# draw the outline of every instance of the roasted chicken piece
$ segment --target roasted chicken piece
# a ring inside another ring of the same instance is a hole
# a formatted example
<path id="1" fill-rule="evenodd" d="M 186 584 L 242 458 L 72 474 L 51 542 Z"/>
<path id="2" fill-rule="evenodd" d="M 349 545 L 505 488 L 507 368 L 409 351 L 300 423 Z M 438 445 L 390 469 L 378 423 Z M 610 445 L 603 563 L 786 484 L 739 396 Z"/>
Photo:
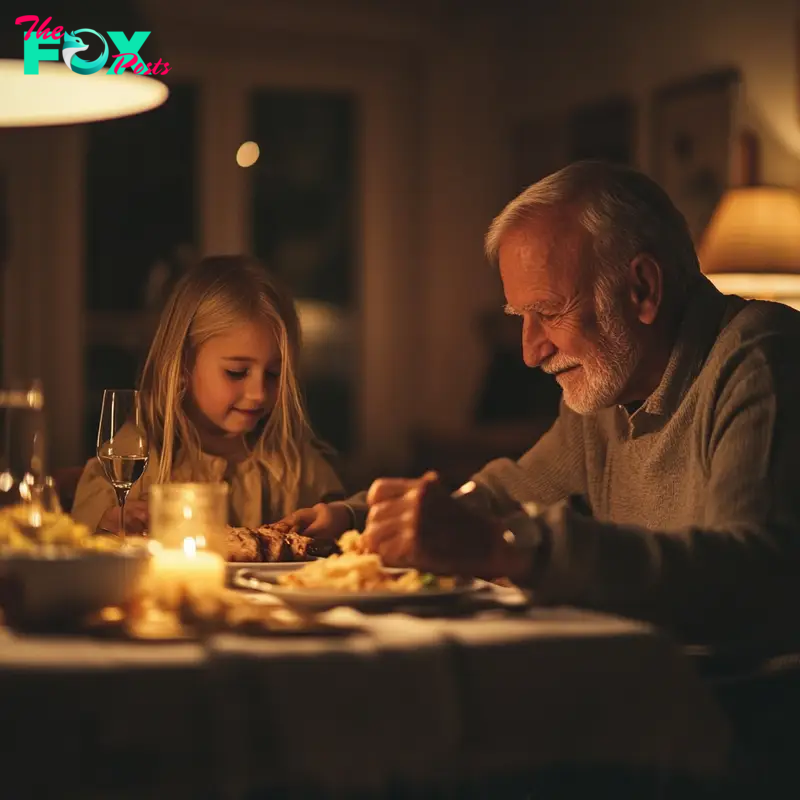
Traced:
<path id="1" fill-rule="evenodd" d="M 245 562 L 255 562 L 261 560 L 259 544 L 259 540 L 251 529 L 242 527 L 229 527 L 227 531 L 226 540 L 226 557 L 228 561 Z"/>
<path id="2" fill-rule="evenodd" d="M 327 555 L 331 550 L 309 538 L 294 531 L 286 523 L 273 523 L 256 529 L 242 528 L 229 528 L 227 534 L 226 559 L 233 562 L 291 562 L 306 561 L 315 555 Z"/>

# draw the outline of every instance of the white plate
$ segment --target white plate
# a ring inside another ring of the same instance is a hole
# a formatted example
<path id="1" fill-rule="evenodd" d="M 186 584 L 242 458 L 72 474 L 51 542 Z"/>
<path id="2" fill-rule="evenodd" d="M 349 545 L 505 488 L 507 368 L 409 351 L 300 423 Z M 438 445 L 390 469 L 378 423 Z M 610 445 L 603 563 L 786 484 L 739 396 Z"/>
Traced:
<path id="1" fill-rule="evenodd" d="M 469 581 L 452 589 L 425 589 L 415 592 L 348 592 L 298 589 L 280 586 L 275 583 L 276 577 L 264 575 L 264 580 L 248 582 L 246 587 L 243 582 L 236 585 L 242 588 L 257 589 L 278 598 L 288 605 L 309 610 L 324 610 L 339 606 L 347 606 L 358 608 L 411 606 L 451 601 L 482 591 L 488 586 L 485 582 L 477 580 Z"/>
<path id="2" fill-rule="evenodd" d="M 235 577 L 240 571 L 244 570 L 251 574 L 268 579 L 268 577 L 295 571 L 310 562 L 307 561 L 303 562 L 228 562 L 226 565 L 226 574 L 228 585 L 235 585 Z"/>
<path id="3" fill-rule="evenodd" d="M 227 562 L 226 565 L 229 571 L 237 572 L 240 569 L 245 569 L 254 572 L 261 572 L 266 574 L 293 571 L 310 563 L 308 560 L 301 562 Z"/>
<path id="4" fill-rule="evenodd" d="M 229 575 L 235 573 L 239 570 L 243 569 L 267 575 L 293 571 L 298 569 L 306 565 L 312 561 L 318 560 L 318 557 L 311 557 L 309 560 L 297 562 L 227 562 L 226 565 Z"/>

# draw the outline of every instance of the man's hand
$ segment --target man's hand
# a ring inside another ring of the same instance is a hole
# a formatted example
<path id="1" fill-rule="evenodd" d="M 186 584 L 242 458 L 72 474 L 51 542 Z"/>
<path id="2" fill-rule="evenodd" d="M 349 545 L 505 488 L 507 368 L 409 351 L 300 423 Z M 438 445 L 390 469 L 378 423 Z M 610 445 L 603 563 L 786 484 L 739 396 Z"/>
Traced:
<path id="1" fill-rule="evenodd" d="M 282 521 L 291 525 L 297 532 L 310 537 L 324 539 L 337 539 L 353 526 L 351 513 L 347 507 L 340 503 L 319 503 L 311 508 L 301 509 L 286 517 Z"/>
<path id="2" fill-rule="evenodd" d="M 453 498 L 440 482 L 436 473 L 428 473 L 420 479 L 381 479 L 373 483 L 368 494 L 369 511 L 366 528 L 362 538 L 362 546 L 367 551 L 379 554 L 386 566 L 413 567 L 427 572 L 493 579 L 506 576 L 513 580 L 523 578 L 530 565 L 529 554 L 518 550 L 504 538 L 504 526 L 501 522 L 470 509 Z"/>
<path id="3" fill-rule="evenodd" d="M 125 505 L 125 526 L 126 532 L 133 533 L 147 532 L 149 524 L 148 505 L 147 499 L 128 500 Z M 120 529 L 120 510 L 118 506 L 112 506 L 105 512 L 98 523 L 97 532 L 102 533 L 118 533 Z"/>

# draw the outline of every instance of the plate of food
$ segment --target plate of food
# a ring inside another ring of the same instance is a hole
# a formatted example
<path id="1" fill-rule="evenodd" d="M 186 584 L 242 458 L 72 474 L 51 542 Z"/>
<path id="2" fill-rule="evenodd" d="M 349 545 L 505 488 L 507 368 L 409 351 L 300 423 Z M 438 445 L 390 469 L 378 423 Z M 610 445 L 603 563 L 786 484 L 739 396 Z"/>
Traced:
<path id="1" fill-rule="evenodd" d="M 267 592 L 290 606 L 312 610 L 322 610 L 341 605 L 361 608 L 416 605 L 454 600 L 483 590 L 487 585 L 482 581 L 434 575 L 411 569 L 397 569 L 384 566 L 378 555 L 358 552 L 357 533 L 349 532 L 338 541 L 342 553 L 301 565 L 299 569 L 276 575 L 258 575 L 244 569 L 239 571 L 235 577 L 235 585 L 240 588 Z"/>

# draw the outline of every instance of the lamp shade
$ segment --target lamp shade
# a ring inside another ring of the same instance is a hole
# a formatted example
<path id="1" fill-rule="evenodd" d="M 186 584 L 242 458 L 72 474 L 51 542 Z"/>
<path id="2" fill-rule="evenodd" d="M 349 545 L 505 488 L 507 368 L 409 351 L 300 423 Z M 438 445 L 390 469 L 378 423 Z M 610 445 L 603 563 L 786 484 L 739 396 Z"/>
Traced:
<path id="1" fill-rule="evenodd" d="M 116 118 L 146 111 L 161 105 L 168 96 L 168 88 L 160 81 L 128 72 L 118 75 L 107 75 L 104 70 L 91 75 L 77 75 L 62 64 L 40 64 L 38 75 L 24 75 L 22 59 L 0 59 L 0 127 L 24 127 L 82 123 Z"/>
<path id="2" fill-rule="evenodd" d="M 727 192 L 718 206 L 706 230 L 699 248 L 699 258 L 702 270 L 721 291 L 751 298 L 777 300 L 800 309 L 800 193 L 788 188 L 749 186 L 732 189 Z"/>

